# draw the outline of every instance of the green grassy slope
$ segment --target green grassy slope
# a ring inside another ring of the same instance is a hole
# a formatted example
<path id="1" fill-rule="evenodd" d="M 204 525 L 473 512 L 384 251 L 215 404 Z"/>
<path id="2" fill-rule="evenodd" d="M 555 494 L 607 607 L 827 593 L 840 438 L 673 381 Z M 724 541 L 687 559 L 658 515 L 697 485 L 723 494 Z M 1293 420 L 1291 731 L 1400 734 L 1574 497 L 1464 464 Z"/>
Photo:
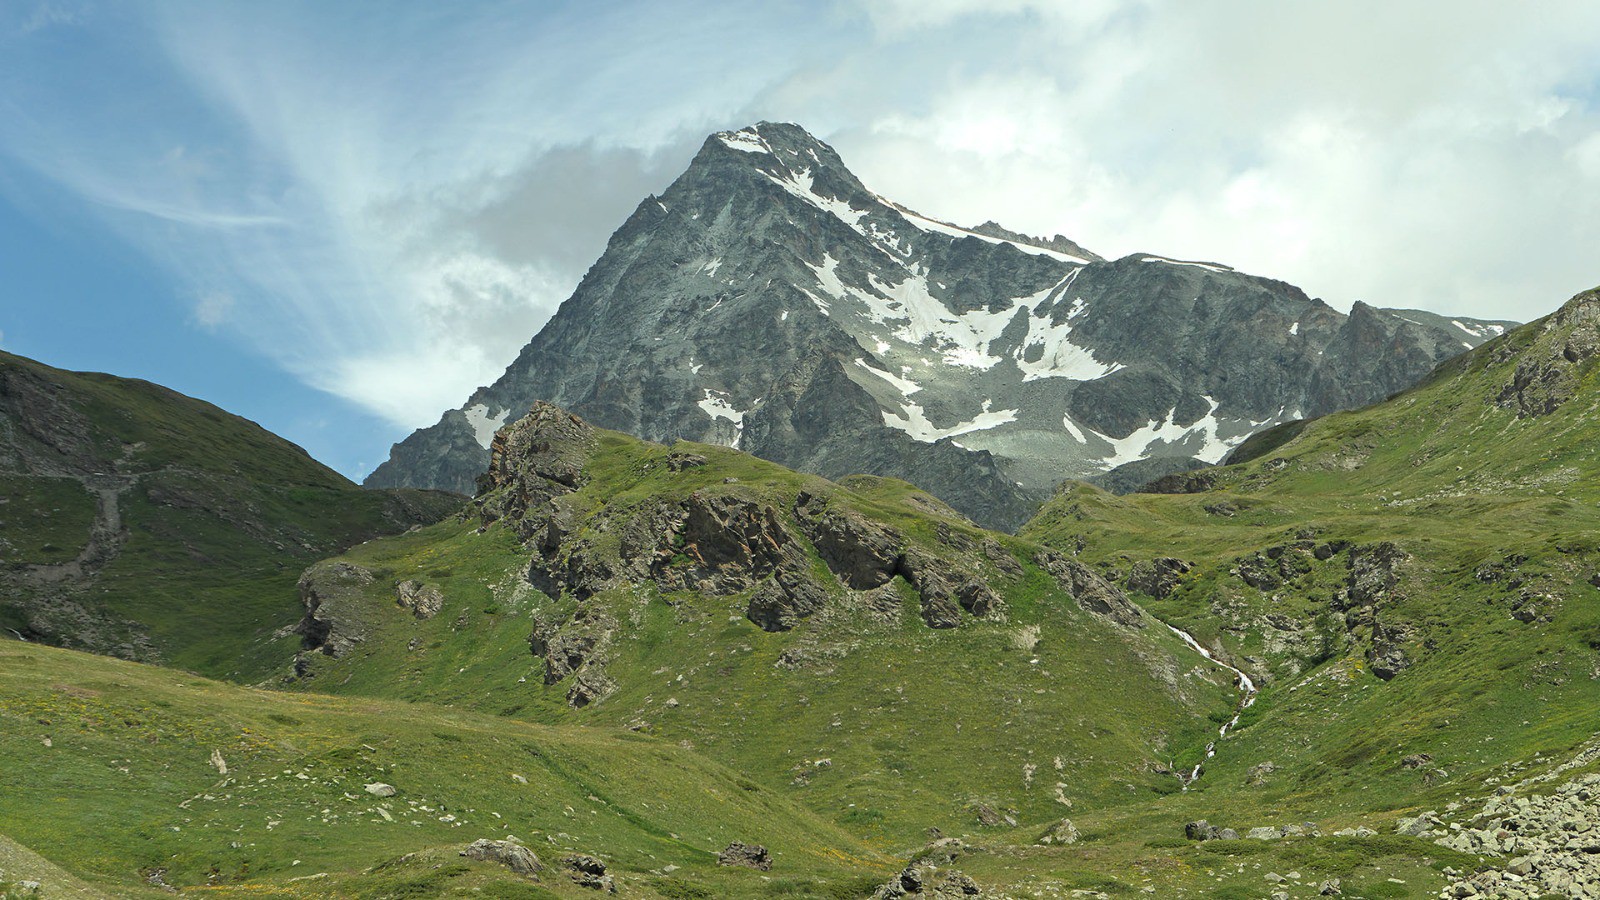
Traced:
<path id="1" fill-rule="evenodd" d="M 247 689 L 144 665 L 12 641 L 0 645 L 0 756 L 7 774 L 0 800 L 0 832 L 117 896 L 161 896 L 149 879 L 213 894 L 363 897 L 481 896 L 526 898 L 591 895 L 550 869 L 539 888 L 499 867 L 460 859 L 456 852 L 474 839 L 517 837 L 551 866 L 571 851 L 600 856 L 631 896 L 752 896 L 766 889 L 759 872 L 717 866 L 714 855 L 734 839 L 764 843 L 774 856 L 773 880 L 782 879 L 790 894 L 855 897 L 885 879 L 895 864 L 777 794 L 670 742 L 638 734 L 539 725 L 438 707 Z M 398 789 L 389 799 L 373 796 L 364 786 L 381 781 Z"/>
<path id="2" fill-rule="evenodd" d="M 240 678 L 259 678 L 282 651 L 270 646 L 272 633 L 296 619 L 294 580 L 308 562 L 373 536 L 436 520 L 458 506 L 460 498 L 433 492 L 363 491 L 285 440 L 209 404 L 142 381 L 60 370 L 0 352 L 0 627 L 34 639 Z"/>
<path id="3" fill-rule="evenodd" d="M 1192 791 L 1170 803 L 1171 816 L 1293 821 L 1301 818 L 1387 821 L 1402 812 L 1485 791 L 1512 766 L 1537 757 L 1562 758 L 1593 737 L 1600 708 L 1600 378 L 1594 353 L 1600 293 L 1577 297 L 1562 312 L 1450 361 L 1425 383 L 1381 405 L 1319 419 L 1292 433 L 1260 439 L 1244 464 L 1188 476 L 1189 493 L 1116 497 L 1083 485 L 1068 486 L 1022 533 L 1030 539 L 1074 549 L 1117 579 L 1153 557 L 1178 557 L 1192 566 L 1166 598 L 1140 597 L 1146 608 L 1228 654 L 1264 682 L 1261 696 Z M 1364 601 L 1358 583 L 1385 541 L 1401 551 L 1395 582 Z M 1389 681 L 1379 677 L 1399 653 L 1407 665 Z M 1547 387 L 1565 399 L 1547 412 Z"/>
<path id="4" fill-rule="evenodd" d="M 865 477 L 837 486 L 725 448 L 680 443 L 670 448 L 600 431 L 597 447 L 585 462 L 589 483 L 563 498 L 577 517 L 567 543 L 618 541 L 632 515 L 688 501 L 726 498 L 773 510 L 791 534 L 802 533 L 793 506 L 801 493 L 826 497 L 828 506 L 895 529 L 904 543 L 979 573 L 1005 597 L 1005 616 L 982 619 L 964 614 L 959 628 L 931 629 L 919 617 L 917 591 L 897 576 L 876 608 L 835 579 L 809 542 L 802 542 L 814 580 L 830 593 L 825 609 L 786 632 L 763 632 L 744 615 L 751 590 L 719 595 L 665 589 L 649 579 L 627 579 L 582 602 L 616 621 L 603 654 L 615 692 L 579 710 L 567 703 L 572 677 L 546 686 L 544 659 L 530 652 L 529 633 L 541 624 L 570 622 L 579 604 L 569 593 L 551 599 L 524 581 L 533 553 L 505 522 L 453 521 L 356 547 L 340 558 L 373 576 L 340 614 L 359 620 L 368 637 L 339 659 L 309 653 L 303 661 L 306 689 L 447 703 L 526 720 L 633 728 L 690 745 L 884 848 L 915 846 L 932 826 L 953 833 L 977 831 L 980 804 L 1024 821 L 1058 818 L 1075 810 L 1129 802 L 1179 789 L 1169 766 L 1192 766 L 1237 699 L 1230 676 L 1200 659 L 1164 629 L 1122 627 L 1084 611 L 1032 561 L 1035 544 L 983 532 L 905 483 Z M 421 620 L 396 604 L 396 584 L 409 579 L 438 588 L 445 602 L 437 616 Z M 987 539 L 1011 562 L 1007 574 L 977 548 Z M 669 460 L 698 455 L 705 464 L 675 471 Z M 689 565 L 686 546 L 669 567 Z"/>

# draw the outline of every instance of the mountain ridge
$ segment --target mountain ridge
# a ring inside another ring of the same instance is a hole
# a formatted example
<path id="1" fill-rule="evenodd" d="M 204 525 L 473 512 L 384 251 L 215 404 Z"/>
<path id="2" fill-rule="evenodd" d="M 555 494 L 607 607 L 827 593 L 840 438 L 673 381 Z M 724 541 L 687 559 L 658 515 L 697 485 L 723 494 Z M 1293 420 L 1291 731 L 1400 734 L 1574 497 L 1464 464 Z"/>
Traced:
<path id="1" fill-rule="evenodd" d="M 765 123 L 709 136 L 684 173 L 662 194 L 642 201 L 570 298 L 496 382 L 401 443 L 366 481 L 372 485 L 435 484 L 468 491 L 485 462 L 492 429 L 537 400 L 554 402 L 602 425 L 654 440 L 690 439 L 732 445 L 789 466 L 837 478 L 856 471 L 911 479 L 984 523 L 1014 529 L 1062 479 L 1088 477 L 1141 457 L 1176 456 L 1215 462 L 1248 434 L 1278 422 L 1372 402 L 1403 387 L 1484 334 L 1408 320 L 1359 303 L 1348 317 L 1283 282 L 1239 273 L 1229 267 L 1142 253 L 1107 261 L 1067 238 L 1032 239 L 988 222 L 970 230 L 924 216 L 867 189 L 830 147 L 793 124 Z"/>

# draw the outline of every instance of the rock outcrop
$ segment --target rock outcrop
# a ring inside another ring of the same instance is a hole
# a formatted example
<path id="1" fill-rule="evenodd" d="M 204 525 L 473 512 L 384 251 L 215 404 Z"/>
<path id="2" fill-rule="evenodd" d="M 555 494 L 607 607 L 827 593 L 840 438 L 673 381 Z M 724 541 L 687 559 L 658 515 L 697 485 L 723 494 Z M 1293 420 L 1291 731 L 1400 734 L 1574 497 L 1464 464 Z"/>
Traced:
<path id="1" fill-rule="evenodd" d="M 939 556 L 908 546 L 905 538 L 890 528 L 870 521 L 856 512 L 832 508 L 824 498 L 801 492 L 796 501 L 795 513 L 802 529 L 829 568 L 848 589 L 870 592 L 886 585 L 898 574 L 918 592 L 921 617 L 930 628 L 951 628 L 960 624 L 962 610 L 980 619 L 1001 614 L 1004 601 L 982 579 Z M 1009 558 L 997 544 L 990 558 Z"/>
<path id="2" fill-rule="evenodd" d="M 1587 363 L 1600 354 L 1600 288 L 1576 296 L 1547 319 L 1532 344 L 1517 354 L 1518 362 L 1511 381 L 1505 385 L 1495 400 L 1501 407 L 1514 410 L 1519 418 L 1536 418 L 1554 413 L 1575 396 L 1581 372 Z"/>
<path id="3" fill-rule="evenodd" d="M 871 896 L 875 900 L 958 900 L 982 895 L 981 889 L 971 878 L 956 870 L 944 869 L 918 861 L 914 861 Z"/>
<path id="4" fill-rule="evenodd" d="M 606 653 L 618 626 L 616 620 L 599 608 L 582 603 L 566 622 L 558 624 L 539 623 L 529 638 L 530 651 L 545 661 L 544 684 L 553 685 L 571 678 L 571 683 L 567 697 L 569 705 L 579 708 L 600 700 L 615 690 L 615 684 L 605 672 Z"/>
<path id="5" fill-rule="evenodd" d="M 359 566 L 339 561 L 328 561 L 313 565 L 302 574 L 298 584 L 299 596 L 306 613 L 293 630 L 302 636 L 302 648 L 296 670 L 304 675 L 307 662 L 304 655 L 315 652 L 338 658 L 369 636 L 371 626 L 364 611 L 366 588 L 376 580 L 372 572 Z"/>
<path id="6" fill-rule="evenodd" d="M 618 892 L 614 877 L 608 873 L 607 867 L 601 859 L 585 854 L 572 854 L 563 858 L 562 863 L 570 879 L 577 885 L 581 887 L 613 893 Z"/>
<path id="7" fill-rule="evenodd" d="M 763 846 L 735 841 L 717 855 L 718 864 L 723 866 L 752 868 L 761 871 L 770 871 L 773 863 L 769 851 Z"/>
<path id="8" fill-rule="evenodd" d="M 1061 588 L 1085 610 L 1108 619 L 1120 625 L 1131 627 L 1144 627 L 1144 622 L 1141 613 L 1122 590 L 1082 563 L 1051 550 L 1042 550 L 1034 556 L 1035 563 L 1055 580 Z"/>
<path id="9" fill-rule="evenodd" d="M 1164 599 L 1176 589 L 1183 577 L 1191 571 L 1192 566 L 1183 560 L 1167 557 L 1162 557 L 1149 560 L 1142 560 L 1134 563 L 1127 579 L 1128 589 L 1141 592 L 1157 599 Z"/>
<path id="10" fill-rule="evenodd" d="M 1353 547 L 1349 552 L 1349 575 L 1345 586 L 1338 591 L 1333 601 L 1334 609 L 1344 613 L 1347 626 L 1352 630 L 1365 626 L 1370 628 L 1370 643 L 1367 653 L 1368 664 L 1373 674 L 1387 682 L 1412 664 L 1409 646 L 1415 642 L 1415 628 L 1411 624 L 1393 617 L 1392 606 L 1403 598 L 1399 585 L 1405 568 L 1411 561 L 1411 556 L 1391 542 Z"/>
<path id="11" fill-rule="evenodd" d="M 397 604 L 413 613 L 416 618 L 424 620 L 432 618 L 438 614 L 444 604 L 444 598 L 438 587 L 407 579 L 396 584 Z"/>
<path id="12" fill-rule="evenodd" d="M 495 863 L 506 867 L 518 874 L 535 878 L 543 867 L 536 854 L 525 846 L 509 840 L 478 839 L 459 852 L 460 856 L 480 861 Z"/>

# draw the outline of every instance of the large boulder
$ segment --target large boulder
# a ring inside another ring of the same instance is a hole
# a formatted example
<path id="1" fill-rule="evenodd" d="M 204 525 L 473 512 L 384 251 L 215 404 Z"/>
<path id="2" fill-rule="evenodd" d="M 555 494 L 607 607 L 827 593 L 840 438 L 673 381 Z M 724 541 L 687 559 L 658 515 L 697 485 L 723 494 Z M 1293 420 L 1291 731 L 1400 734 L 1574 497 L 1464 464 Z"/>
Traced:
<path id="1" fill-rule="evenodd" d="M 494 863 L 505 866 L 517 874 L 533 877 L 543 868 L 539 859 L 530 849 L 513 841 L 507 840 L 478 839 L 459 852 L 460 856 L 475 860 Z"/>
<path id="2" fill-rule="evenodd" d="M 414 580 L 403 580 L 396 585 L 397 604 L 413 613 L 416 618 L 425 620 L 434 617 L 442 608 L 444 597 L 436 586 L 423 584 Z"/>
<path id="3" fill-rule="evenodd" d="M 718 864 L 724 866 L 740 866 L 765 871 L 772 870 L 772 858 L 764 846 L 735 841 L 717 855 Z"/>

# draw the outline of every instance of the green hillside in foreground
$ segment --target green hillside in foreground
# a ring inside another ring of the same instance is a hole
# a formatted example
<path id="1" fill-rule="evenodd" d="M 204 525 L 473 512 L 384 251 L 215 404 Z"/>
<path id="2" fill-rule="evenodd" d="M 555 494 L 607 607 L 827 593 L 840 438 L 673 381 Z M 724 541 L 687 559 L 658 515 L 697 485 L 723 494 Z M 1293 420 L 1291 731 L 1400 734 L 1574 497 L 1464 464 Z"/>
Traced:
<path id="1" fill-rule="evenodd" d="M 298 617 L 294 583 L 305 565 L 355 543 L 437 519 L 459 507 L 461 498 L 435 491 L 365 491 L 254 423 L 151 383 L 100 374 L 67 372 L 0 351 L 0 633 L 247 680 L 259 679 L 293 641 L 271 637 Z"/>
<path id="2" fill-rule="evenodd" d="M 760 838 L 787 884 L 823 896 L 860 897 L 899 867 L 785 798 L 670 742 L 626 732 L 550 727 L 433 706 L 254 690 L 133 663 L 12 641 L 0 644 L 0 760 L 5 760 L 6 786 L 0 793 L 0 833 L 116 896 L 163 896 L 162 883 L 213 895 L 339 897 L 480 896 L 514 898 L 593 895 L 556 874 L 561 857 L 578 852 L 602 858 L 628 896 L 750 895 L 761 890 L 759 872 L 717 866 L 714 855 L 734 840 Z M 526 843 L 550 869 L 539 885 L 495 865 L 461 859 L 457 852 L 477 838 L 510 838 Z M 390 797 L 374 796 L 365 785 L 383 783 L 396 789 Z"/>
<path id="3" fill-rule="evenodd" d="M 1189 631 L 1254 674 L 1263 692 L 1191 794 L 1225 811 L 1247 803 L 1302 818 L 1423 808 L 1492 789 L 1513 765 L 1572 755 L 1594 737 L 1600 717 L 1600 348 L 1600 292 L 1587 292 L 1552 315 L 1447 363 L 1422 385 L 1383 404 L 1264 434 L 1242 449 L 1243 464 L 1173 477 L 1156 487 L 1173 493 L 1115 496 L 1078 484 L 1064 489 L 1022 532 L 1027 538 L 1077 551 L 1111 578 L 1128 584 L 1146 610 Z"/>
<path id="4" fill-rule="evenodd" d="M 124 896 L 189 891 L 334 897 L 585 896 L 558 863 L 571 852 L 602 857 L 625 896 L 683 898 L 966 896 L 964 877 L 986 897 L 1572 897 L 1600 883 L 1600 529 L 1600 292 L 1586 292 L 1557 312 L 1448 363 L 1423 384 L 1378 406 L 1268 431 L 1239 449 L 1231 466 L 1177 474 L 1127 497 L 1068 484 L 1018 536 L 982 531 L 910 484 L 869 477 L 830 483 L 715 446 L 638 442 L 542 405 L 498 433 L 483 491 L 460 515 L 354 546 L 299 573 L 279 571 L 269 603 L 294 630 L 227 636 L 263 678 L 257 689 L 21 642 L 0 643 L 0 872 L 42 872 L 62 887 Z M 516 836 L 547 863 L 538 882 L 456 855 L 471 839 Z M 715 853 L 735 840 L 767 846 L 771 871 L 718 865 Z M 1166 624 L 1182 629 L 1261 688 L 1246 710 L 1231 672 L 1193 652 Z M 43 554 L 53 515 L 12 542 Z M 397 788 L 387 799 L 365 791 L 379 781 Z"/>
<path id="5" fill-rule="evenodd" d="M 300 656 L 298 684 L 310 690 L 445 703 L 518 719 L 630 729 L 686 743 L 883 847 L 901 847 L 925 839 L 929 827 L 956 833 L 979 825 L 1051 821 L 1079 808 L 1132 802 L 1181 788 L 1173 772 L 1199 761 L 1205 741 L 1239 700 L 1229 672 L 1205 662 L 1090 572 L 1077 597 L 1043 566 L 1038 545 L 981 530 L 906 483 L 863 477 L 839 486 L 724 448 L 682 443 L 669 448 L 594 428 L 546 405 L 499 435 L 489 485 L 469 517 L 363 545 L 308 572 L 310 650 Z M 434 609 L 418 612 L 406 592 L 437 597 Z M 1092 611 L 1097 590 L 1112 612 Z"/>

